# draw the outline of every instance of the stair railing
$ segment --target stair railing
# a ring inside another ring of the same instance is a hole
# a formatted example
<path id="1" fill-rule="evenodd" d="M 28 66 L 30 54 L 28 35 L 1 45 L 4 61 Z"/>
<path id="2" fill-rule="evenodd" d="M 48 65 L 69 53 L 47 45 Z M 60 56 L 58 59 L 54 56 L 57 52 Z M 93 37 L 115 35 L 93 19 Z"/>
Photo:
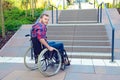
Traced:
<path id="1" fill-rule="evenodd" d="M 50 1 L 48 0 L 48 4 L 44 9 L 42 13 L 42 14 L 50 7 L 52 7 L 51 16 L 52 16 L 51 20 L 52 18 L 52 25 L 54 22 L 54 7 L 56 10 L 56 23 L 58 23 L 58 8 L 61 1 L 61 0 L 59 2 L 56 8 L 55 6 L 54 6 L 50 4 Z M 36 23 L 39 21 L 40 17 L 36 20 L 35 24 Z M 40 14 L 40 16 L 41 16 L 41 15 Z"/>
<path id="2" fill-rule="evenodd" d="M 52 20 L 52 25 L 54 22 L 54 7 L 56 10 L 56 23 L 58 23 L 58 8 L 52 5 L 50 5 L 52 8 L 52 14 L 51 12 Z"/>
<path id="3" fill-rule="evenodd" d="M 98 7 L 98 23 L 102 23 L 102 7 L 104 6 L 105 11 L 109 22 L 112 29 L 112 42 L 111 55 L 111 61 L 114 62 L 114 40 L 115 28 L 113 24 L 110 16 L 107 8 L 105 3 L 103 1 Z"/>
<path id="4" fill-rule="evenodd" d="M 55 6 L 52 5 L 49 0 L 48 1 L 49 3 L 52 8 L 51 17 L 52 15 L 52 25 L 54 22 L 54 7 L 56 10 L 56 24 L 58 24 L 58 8 L 62 0 L 59 0 L 58 4 Z M 57 6 L 57 7 L 56 8 L 56 6 Z"/>

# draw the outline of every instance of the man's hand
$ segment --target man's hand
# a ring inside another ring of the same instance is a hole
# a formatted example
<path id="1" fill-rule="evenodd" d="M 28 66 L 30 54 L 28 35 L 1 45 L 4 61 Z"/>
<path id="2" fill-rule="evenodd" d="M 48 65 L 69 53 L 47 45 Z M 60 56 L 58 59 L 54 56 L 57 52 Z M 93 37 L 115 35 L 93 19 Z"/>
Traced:
<path id="1" fill-rule="evenodd" d="M 47 42 L 43 39 L 40 39 L 40 42 L 47 48 L 48 48 L 49 51 L 53 51 L 55 49 L 53 47 L 49 46 Z"/>
<path id="2" fill-rule="evenodd" d="M 54 48 L 50 46 L 48 49 L 49 51 L 53 51 L 54 49 Z"/>

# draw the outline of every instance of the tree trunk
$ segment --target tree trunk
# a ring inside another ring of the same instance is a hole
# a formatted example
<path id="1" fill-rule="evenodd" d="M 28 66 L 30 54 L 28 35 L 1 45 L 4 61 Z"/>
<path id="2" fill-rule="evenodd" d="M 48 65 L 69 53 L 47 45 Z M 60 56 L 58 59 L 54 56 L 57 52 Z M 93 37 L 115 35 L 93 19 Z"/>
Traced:
<path id="1" fill-rule="evenodd" d="M 35 8 L 36 10 L 37 6 L 37 0 L 34 0 Z"/>
<path id="2" fill-rule="evenodd" d="M 115 7 L 116 0 L 113 0 L 113 7 Z"/>
<path id="3" fill-rule="evenodd" d="M 25 15 L 27 18 L 28 13 L 27 8 L 27 2 L 26 4 L 25 7 L 26 5 L 25 10 Z"/>
<path id="4" fill-rule="evenodd" d="M 31 12 L 33 19 L 34 17 L 34 2 L 35 1 L 31 0 Z"/>
<path id="5" fill-rule="evenodd" d="M 5 30 L 4 21 L 3 8 L 3 0 L 0 0 L 0 12 L 1 20 L 0 21 L 1 21 L 2 33 L 2 37 L 5 38 Z"/>
<path id="6" fill-rule="evenodd" d="M 25 9 L 26 7 L 25 15 L 27 18 L 28 14 L 28 10 L 29 0 L 26 0 L 26 2 L 25 7 L 26 5 Z"/>

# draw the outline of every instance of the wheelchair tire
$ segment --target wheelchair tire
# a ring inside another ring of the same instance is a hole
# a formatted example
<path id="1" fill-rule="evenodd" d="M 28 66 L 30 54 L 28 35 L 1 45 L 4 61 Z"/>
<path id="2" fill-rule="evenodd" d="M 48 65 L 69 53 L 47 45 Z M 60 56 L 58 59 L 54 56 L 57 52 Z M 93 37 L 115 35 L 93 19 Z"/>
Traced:
<path id="1" fill-rule="evenodd" d="M 44 74 L 42 75 L 49 77 L 47 76 L 52 76 L 58 73 L 61 67 L 61 62 L 62 62 L 60 53 L 59 52 L 57 49 L 54 49 L 54 51 L 50 52 L 46 47 L 40 54 L 38 58 L 38 68 L 41 74 Z"/>
<path id="2" fill-rule="evenodd" d="M 33 51 L 31 54 L 31 48 L 33 47 L 29 47 L 24 56 L 24 64 L 26 67 L 27 68 L 31 70 L 33 70 L 38 69 L 38 67 L 36 63 L 35 65 L 35 60 L 33 56 L 34 55 Z"/>

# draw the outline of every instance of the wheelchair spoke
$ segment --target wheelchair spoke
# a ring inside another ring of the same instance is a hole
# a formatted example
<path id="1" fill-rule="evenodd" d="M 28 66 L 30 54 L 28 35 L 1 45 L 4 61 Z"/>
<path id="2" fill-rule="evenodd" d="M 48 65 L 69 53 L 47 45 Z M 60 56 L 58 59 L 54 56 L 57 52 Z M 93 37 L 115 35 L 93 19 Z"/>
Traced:
<path id="1" fill-rule="evenodd" d="M 42 63 L 40 64 L 41 66 L 42 71 L 46 71 L 47 69 L 47 59 L 44 58 L 46 57 L 42 57 L 40 61 Z"/>

